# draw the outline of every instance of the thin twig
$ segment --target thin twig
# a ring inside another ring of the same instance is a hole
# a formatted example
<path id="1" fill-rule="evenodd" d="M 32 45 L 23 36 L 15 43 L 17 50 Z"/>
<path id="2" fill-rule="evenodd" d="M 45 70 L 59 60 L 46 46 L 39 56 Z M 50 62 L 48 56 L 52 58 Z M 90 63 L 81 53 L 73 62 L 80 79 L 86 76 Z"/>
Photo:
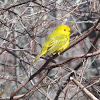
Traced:
<path id="1" fill-rule="evenodd" d="M 79 85 L 79 89 L 80 87 L 84 93 L 90 98 L 93 100 L 100 100 L 97 98 L 89 91 L 79 82 L 75 79 L 71 77 L 71 79 L 78 87 Z"/>

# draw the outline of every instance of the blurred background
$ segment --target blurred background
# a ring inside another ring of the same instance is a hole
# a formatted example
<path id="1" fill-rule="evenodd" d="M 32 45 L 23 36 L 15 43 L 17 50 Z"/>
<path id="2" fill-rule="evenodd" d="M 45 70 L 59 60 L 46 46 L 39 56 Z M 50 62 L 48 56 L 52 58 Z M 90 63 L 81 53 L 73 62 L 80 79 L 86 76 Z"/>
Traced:
<path id="1" fill-rule="evenodd" d="M 14 90 L 16 90 L 19 86 L 42 66 L 47 60 L 51 56 L 47 57 L 40 58 L 37 62 L 33 63 L 33 59 L 41 50 L 41 48 L 47 37 L 57 26 L 64 24 L 69 26 L 71 30 L 71 36 L 70 42 L 78 38 L 82 34 L 88 31 L 100 17 L 100 0 L 0 0 L 0 100 L 6 100 L 10 97 Z M 43 81 L 39 83 L 35 90 L 30 93 L 22 98 L 22 100 L 91 100 L 88 96 L 81 91 L 71 80 L 68 85 L 66 80 L 71 73 L 75 70 L 75 79 L 81 83 L 95 96 L 100 99 L 100 56 L 98 55 L 92 57 L 75 59 L 75 60 L 56 68 L 53 68 L 44 79 Z M 77 44 L 63 54 L 58 57 L 52 62 L 48 66 L 70 59 L 71 57 L 80 56 L 80 55 L 95 52 L 100 49 L 100 22 L 98 26 L 88 37 Z M 29 91 L 37 82 L 40 78 L 45 72 L 47 70 L 44 70 L 40 73 L 23 88 L 17 93 L 17 98 Z"/>

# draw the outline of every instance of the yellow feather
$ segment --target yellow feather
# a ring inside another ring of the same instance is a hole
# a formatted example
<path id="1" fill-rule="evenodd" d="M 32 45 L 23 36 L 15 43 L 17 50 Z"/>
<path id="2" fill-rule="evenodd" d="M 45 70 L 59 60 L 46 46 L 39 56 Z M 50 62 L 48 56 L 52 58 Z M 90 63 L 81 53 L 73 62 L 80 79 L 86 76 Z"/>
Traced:
<path id="1" fill-rule="evenodd" d="M 46 55 L 46 56 L 52 54 L 52 53 L 56 53 L 60 52 L 68 47 L 69 43 L 70 35 L 70 30 L 69 26 L 65 25 L 61 25 L 57 27 L 47 38 L 43 46 L 41 51 L 33 60 L 33 62 L 37 61 L 41 56 Z"/>

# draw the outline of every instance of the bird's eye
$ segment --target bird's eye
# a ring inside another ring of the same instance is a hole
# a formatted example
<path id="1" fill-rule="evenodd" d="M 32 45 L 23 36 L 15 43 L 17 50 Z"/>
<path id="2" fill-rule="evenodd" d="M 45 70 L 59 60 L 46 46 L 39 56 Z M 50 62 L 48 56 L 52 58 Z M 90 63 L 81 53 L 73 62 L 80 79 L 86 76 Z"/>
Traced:
<path id="1" fill-rule="evenodd" d="M 63 30 L 66 31 L 66 29 Z"/>

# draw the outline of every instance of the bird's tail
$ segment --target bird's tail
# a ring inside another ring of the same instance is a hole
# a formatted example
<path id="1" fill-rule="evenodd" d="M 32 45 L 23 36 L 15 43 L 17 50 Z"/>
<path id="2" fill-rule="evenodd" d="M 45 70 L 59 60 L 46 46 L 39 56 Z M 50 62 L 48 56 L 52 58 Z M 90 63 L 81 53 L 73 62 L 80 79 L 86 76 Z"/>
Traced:
<path id="1" fill-rule="evenodd" d="M 40 52 L 33 60 L 33 62 L 36 62 L 43 54 Z"/>

